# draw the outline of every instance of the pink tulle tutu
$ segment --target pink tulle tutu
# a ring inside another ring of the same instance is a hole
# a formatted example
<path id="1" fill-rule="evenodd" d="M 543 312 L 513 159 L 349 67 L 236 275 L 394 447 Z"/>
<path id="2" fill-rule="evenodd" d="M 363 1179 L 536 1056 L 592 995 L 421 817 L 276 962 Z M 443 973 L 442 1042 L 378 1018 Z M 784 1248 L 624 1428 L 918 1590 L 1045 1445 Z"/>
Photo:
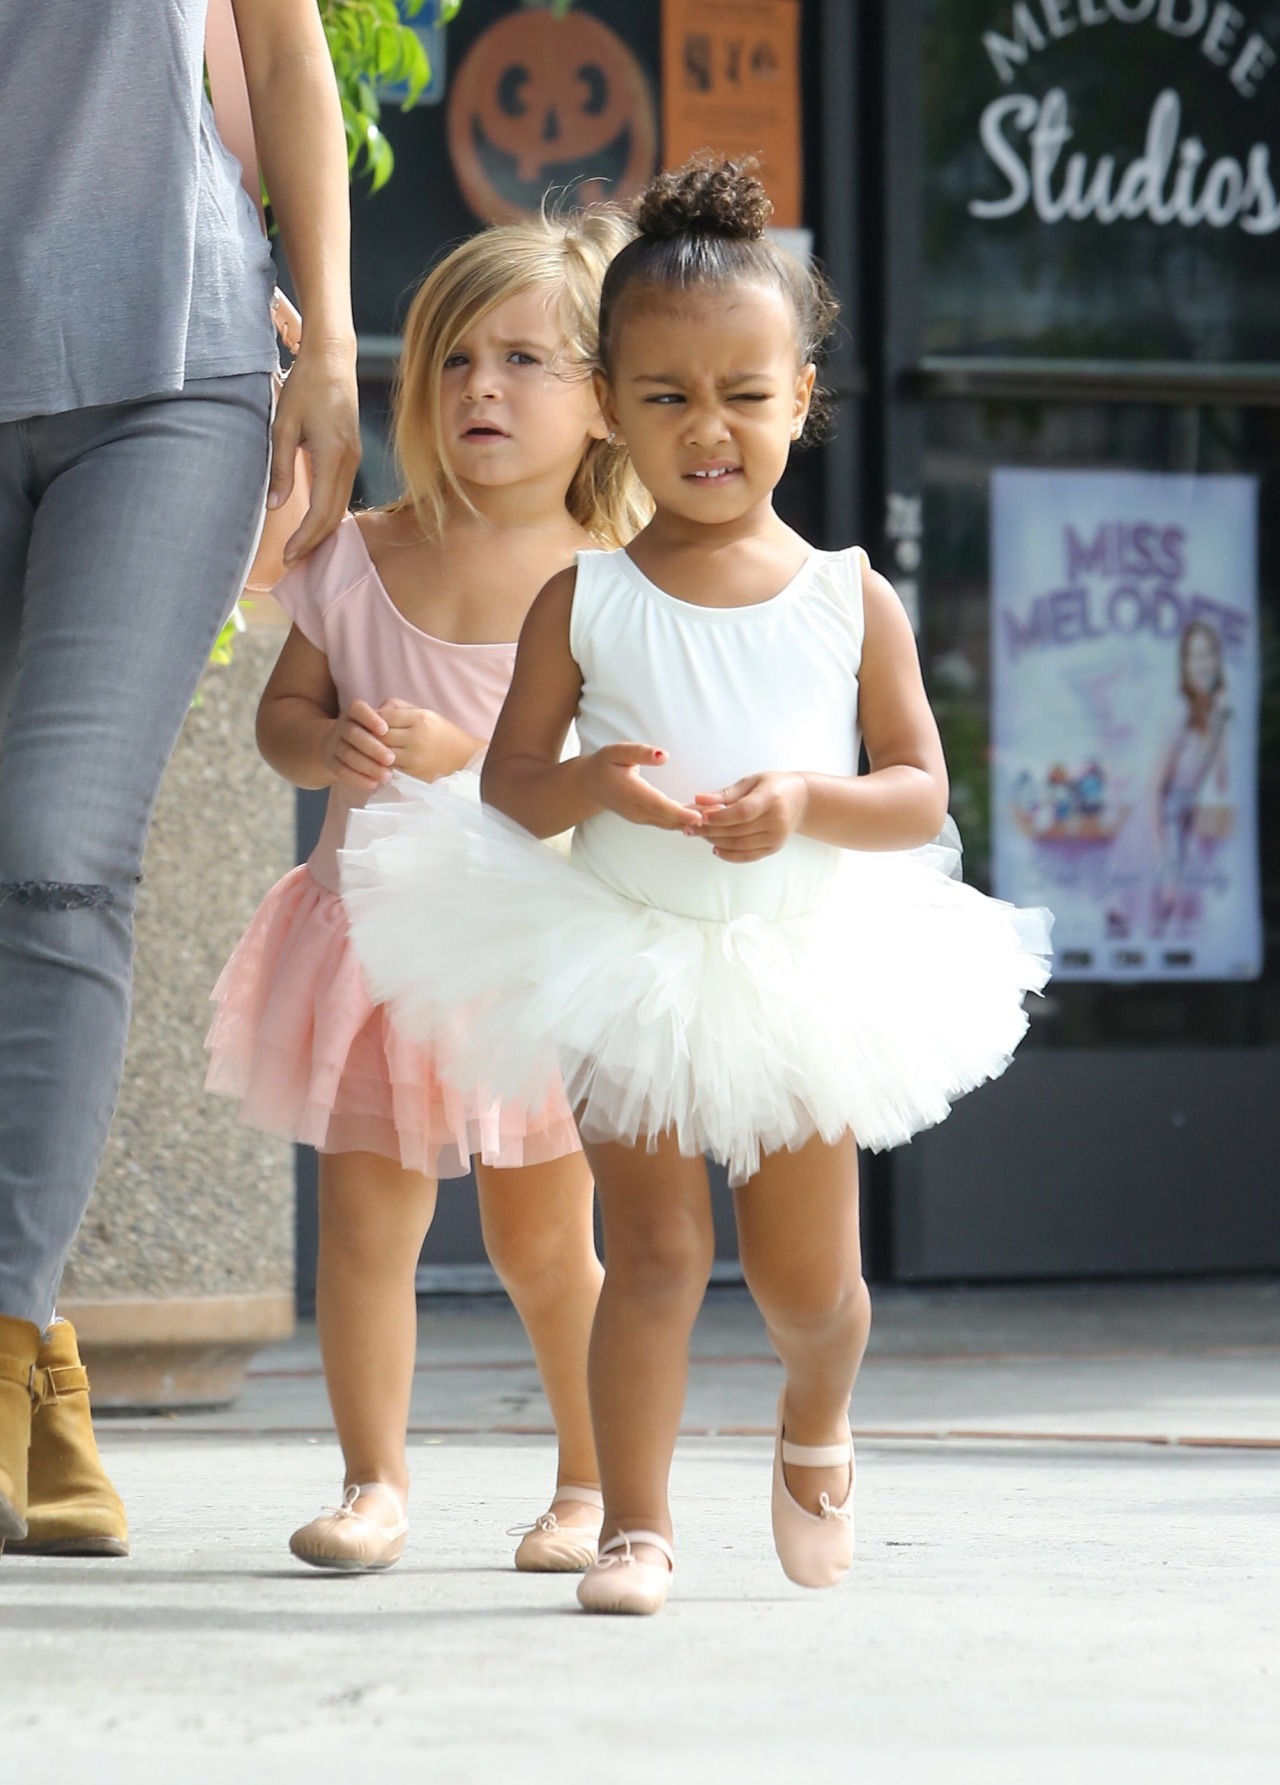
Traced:
<path id="1" fill-rule="evenodd" d="M 466 1096 L 439 1080 L 430 1050 L 405 1037 L 370 997 L 349 939 L 347 918 L 339 896 L 320 885 L 304 865 L 294 869 L 270 890 L 231 956 L 211 995 L 218 1008 L 205 1043 L 211 1055 L 206 1088 L 239 1099 L 239 1118 L 248 1126 L 330 1152 L 371 1151 L 433 1177 L 465 1176 L 473 1154 L 490 1166 L 505 1168 L 540 1163 L 577 1151 L 580 1143 L 569 1107 L 558 1091 L 536 1112 L 515 1104 Z"/>

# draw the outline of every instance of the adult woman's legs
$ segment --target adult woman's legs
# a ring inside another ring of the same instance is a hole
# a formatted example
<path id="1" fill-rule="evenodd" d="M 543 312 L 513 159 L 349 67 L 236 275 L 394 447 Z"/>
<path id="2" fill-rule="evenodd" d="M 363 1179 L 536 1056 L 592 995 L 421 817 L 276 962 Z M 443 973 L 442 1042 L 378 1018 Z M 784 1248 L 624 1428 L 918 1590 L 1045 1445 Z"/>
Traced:
<path id="1" fill-rule="evenodd" d="M 269 378 L 254 374 L 203 381 L 172 397 L 0 425 L 0 884 L 0 1313 L 43 1328 L 51 1316 L 61 1270 L 95 1181 L 122 1069 L 128 1019 L 134 900 L 147 828 L 161 777 L 213 639 L 230 607 L 253 545 L 267 471 Z"/>

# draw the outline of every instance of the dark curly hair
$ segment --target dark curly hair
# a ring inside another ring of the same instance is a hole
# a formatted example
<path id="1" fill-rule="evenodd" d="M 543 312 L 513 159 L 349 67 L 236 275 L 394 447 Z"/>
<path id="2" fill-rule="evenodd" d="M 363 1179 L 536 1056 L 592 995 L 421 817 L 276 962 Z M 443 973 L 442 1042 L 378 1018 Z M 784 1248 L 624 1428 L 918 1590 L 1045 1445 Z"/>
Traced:
<path id="1" fill-rule="evenodd" d="M 611 262 L 605 276 L 600 300 L 599 351 L 602 370 L 610 376 L 620 321 L 630 304 L 647 292 L 705 286 L 725 287 L 750 281 L 780 288 L 794 313 L 800 363 L 819 360 L 836 322 L 839 307 L 824 277 L 815 267 L 803 265 L 764 234 L 773 208 L 752 159 L 731 160 L 702 153 L 676 170 L 657 174 L 637 200 L 632 211 L 638 234 Z M 819 419 L 824 407 L 817 392 L 810 419 Z"/>

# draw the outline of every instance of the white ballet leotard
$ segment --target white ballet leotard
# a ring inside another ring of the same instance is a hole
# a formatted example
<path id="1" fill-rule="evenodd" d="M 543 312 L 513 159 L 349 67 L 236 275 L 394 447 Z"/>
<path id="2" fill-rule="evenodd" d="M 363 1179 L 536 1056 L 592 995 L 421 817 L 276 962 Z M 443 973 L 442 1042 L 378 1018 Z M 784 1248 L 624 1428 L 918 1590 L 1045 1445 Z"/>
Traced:
<path id="1" fill-rule="evenodd" d="M 858 852 L 797 836 L 756 864 L 725 863 L 702 838 L 631 823 L 608 811 L 588 817 L 575 832 L 569 861 L 444 781 L 408 803 L 374 801 L 352 819 L 341 879 L 356 947 L 370 982 L 409 1032 L 439 1043 L 448 1082 L 531 1099 L 558 1073 L 585 1139 L 650 1145 L 670 1134 L 684 1153 L 722 1159 L 734 1184 L 749 1180 L 764 1155 L 849 1133 L 871 1148 L 895 1145 L 946 1116 L 955 1098 L 1004 1071 L 1028 1023 L 1022 1000 L 1048 978 L 1048 914 L 1014 911 L 948 876 L 945 850 Z M 707 608 L 677 599 L 650 582 L 623 551 L 579 557 L 568 643 L 583 679 L 576 725 L 584 753 L 621 741 L 655 746 L 669 757 L 645 776 L 682 805 L 758 772 L 790 769 L 850 776 L 858 771 L 864 553 L 813 553 L 776 597 L 748 607 Z"/>
<path id="2" fill-rule="evenodd" d="M 571 652 L 584 677 L 576 729 L 584 754 L 621 741 L 652 744 L 669 752 L 664 765 L 642 771 L 646 780 L 682 805 L 760 771 L 793 769 L 850 776 L 858 766 L 858 679 L 864 635 L 861 576 L 864 553 L 857 549 L 837 554 L 814 551 L 783 590 L 768 601 L 744 607 L 704 607 L 676 598 L 649 581 L 625 552 L 579 554 L 570 636 Z M 838 865 L 838 848 L 796 835 L 776 854 L 752 864 L 730 864 L 715 856 L 705 840 L 636 825 L 605 811 L 578 825 L 572 851 L 574 861 L 624 897 L 703 921 L 726 922 L 749 913 L 773 920 L 811 911 Z"/>

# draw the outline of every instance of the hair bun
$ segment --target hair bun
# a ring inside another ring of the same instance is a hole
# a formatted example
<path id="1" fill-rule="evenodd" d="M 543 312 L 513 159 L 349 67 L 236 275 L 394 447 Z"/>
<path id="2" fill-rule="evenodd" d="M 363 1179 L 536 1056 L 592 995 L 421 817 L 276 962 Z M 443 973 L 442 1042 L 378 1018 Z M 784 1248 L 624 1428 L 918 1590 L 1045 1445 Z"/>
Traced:
<path id="1" fill-rule="evenodd" d="M 758 164 L 754 159 L 732 160 L 704 154 L 692 158 L 679 169 L 657 174 L 636 203 L 634 217 L 640 235 L 660 239 L 699 233 L 746 240 L 760 240 L 774 208 L 756 171 Z"/>

